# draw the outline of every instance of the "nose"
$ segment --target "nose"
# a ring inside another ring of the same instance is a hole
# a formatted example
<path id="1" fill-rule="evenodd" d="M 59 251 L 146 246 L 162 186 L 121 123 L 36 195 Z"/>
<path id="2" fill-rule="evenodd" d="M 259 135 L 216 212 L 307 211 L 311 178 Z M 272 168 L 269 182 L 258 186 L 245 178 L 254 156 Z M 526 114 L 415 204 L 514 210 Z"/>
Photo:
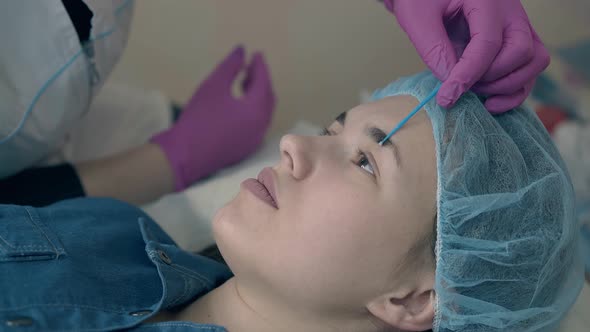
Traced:
<path id="1" fill-rule="evenodd" d="M 301 180 L 307 177 L 311 172 L 313 168 L 311 152 L 312 146 L 311 136 L 310 137 L 289 134 L 282 137 L 280 143 L 281 160 L 280 165 L 289 172 L 290 172 L 295 179 Z"/>

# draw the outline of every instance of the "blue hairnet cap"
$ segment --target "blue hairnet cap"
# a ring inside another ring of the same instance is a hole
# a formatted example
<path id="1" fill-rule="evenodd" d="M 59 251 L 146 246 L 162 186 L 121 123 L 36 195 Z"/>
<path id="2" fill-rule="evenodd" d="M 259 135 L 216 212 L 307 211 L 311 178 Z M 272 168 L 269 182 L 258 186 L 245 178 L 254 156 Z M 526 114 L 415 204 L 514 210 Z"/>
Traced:
<path id="1" fill-rule="evenodd" d="M 436 145 L 438 181 L 436 259 L 436 306 L 434 324 L 434 332 L 475 332 L 508 331 L 513 332 L 554 331 L 565 314 L 575 301 L 583 284 L 583 268 L 577 240 L 579 228 L 574 213 L 574 192 L 565 165 L 545 128 L 532 111 L 521 107 L 494 117 L 485 109 L 480 99 L 472 93 L 466 93 L 452 109 L 445 110 L 432 99 L 425 107 L 431 121 Z M 440 82 L 430 73 L 425 72 L 409 77 L 403 78 L 374 93 L 373 100 L 396 95 L 411 95 L 422 102 Z"/>

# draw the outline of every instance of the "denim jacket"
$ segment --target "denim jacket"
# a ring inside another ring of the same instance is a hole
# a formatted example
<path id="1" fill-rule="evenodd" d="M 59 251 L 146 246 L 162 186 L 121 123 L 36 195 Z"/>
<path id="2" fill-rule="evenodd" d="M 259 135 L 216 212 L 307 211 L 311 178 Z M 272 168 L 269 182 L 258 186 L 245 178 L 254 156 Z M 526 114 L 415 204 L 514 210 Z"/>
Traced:
<path id="1" fill-rule="evenodd" d="M 190 303 L 220 285 L 233 275 L 227 267 L 207 258 L 191 254 L 178 248 L 170 237 L 147 215 L 135 207 L 111 199 L 78 199 L 61 202 L 44 208 L 35 208 L 0 204 L 0 331 L 106 331 L 119 330 L 142 331 L 226 331 L 223 327 L 185 322 L 141 323 L 163 309 L 172 311 Z"/>

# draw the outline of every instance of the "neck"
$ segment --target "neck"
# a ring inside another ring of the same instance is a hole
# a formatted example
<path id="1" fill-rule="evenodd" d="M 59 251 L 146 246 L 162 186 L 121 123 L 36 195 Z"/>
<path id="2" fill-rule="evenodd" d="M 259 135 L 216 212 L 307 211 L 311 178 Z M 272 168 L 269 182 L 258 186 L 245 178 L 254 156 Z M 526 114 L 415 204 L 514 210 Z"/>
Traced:
<path id="1" fill-rule="evenodd" d="M 191 321 L 203 324 L 213 324 L 223 326 L 229 331 L 250 332 L 258 331 L 263 332 L 268 331 L 272 331 L 272 326 L 268 323 L 245 301 L 240 293 L 235 277 L 234 277 L 196 301 L 180 312 L 176 319 L 184 321 Z"/>
<path id="2" fill-rule="evenodd" d="M 260 296 L 255 292 L 251 293 L 248 288 L 242 287 L 234 277 L 221 286 L 202 297 L 187 307 L 175 317 L 177 320 L 197 322 L 203 324 L 213 324 L 223 326 L 230 332 L 271 332 L 282 331 L 286 332 L 295 331 L 323 332 L 336 331 L 368 331 L 375 330 L 375 326 L 368 320 L 362 323 L 350 321 L 340 320 L 337 325 L 336 320 L 329 321 L 325 319 L 320 320 L 316 317 L 312 317 L 296 314 L 275 302 L 269 301 L 266 296 Z"/>

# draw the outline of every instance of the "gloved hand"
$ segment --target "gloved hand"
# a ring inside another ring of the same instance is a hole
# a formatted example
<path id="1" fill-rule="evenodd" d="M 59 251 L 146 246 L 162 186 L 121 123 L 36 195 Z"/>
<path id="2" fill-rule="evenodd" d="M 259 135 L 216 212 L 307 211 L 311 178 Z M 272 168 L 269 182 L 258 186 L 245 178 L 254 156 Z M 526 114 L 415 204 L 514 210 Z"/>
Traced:
<path id="1" fill-rule="evenodd" d="M 437 96 L 437 102 L 444 107 L 451 107 L 463 93 L 470 89 L 478 94 L 488 96 L 485 106 L 491 113 L 500 113 L 518 106 L 524 101 L 532 89 L 536 78 L 549 64 L 550 58 L 548 52 L 532 27 L 526 13 L 519 0 L 382 0 L 388 10 L 395 15 L 401 27 L 407 34 L 426 64 L 437 78 L 444 82 Z"/>
<path id="2" fill-rule="evenodd" d="M 186 106 L 175 124 L 169 129 L 154 136 L 151 141 L 162 148 L 174 172 L 176 191 L 183 190 L 197 180 L 210 174 L 219 169 L 237 162 L 251 154 L 261 143 L 270 123 L 275 104 L 275 97 L 268 68 L 261 53 L 256 53 L 249 64 L 245 65 L 245 50 L 241 47 L 237 47 L 217 67 L 199 87 Z M 241 70 L 245 70 L 245 78 L 241 85 L 243 96 L 237 97 L 232 95 L 232 86 Z"/>

